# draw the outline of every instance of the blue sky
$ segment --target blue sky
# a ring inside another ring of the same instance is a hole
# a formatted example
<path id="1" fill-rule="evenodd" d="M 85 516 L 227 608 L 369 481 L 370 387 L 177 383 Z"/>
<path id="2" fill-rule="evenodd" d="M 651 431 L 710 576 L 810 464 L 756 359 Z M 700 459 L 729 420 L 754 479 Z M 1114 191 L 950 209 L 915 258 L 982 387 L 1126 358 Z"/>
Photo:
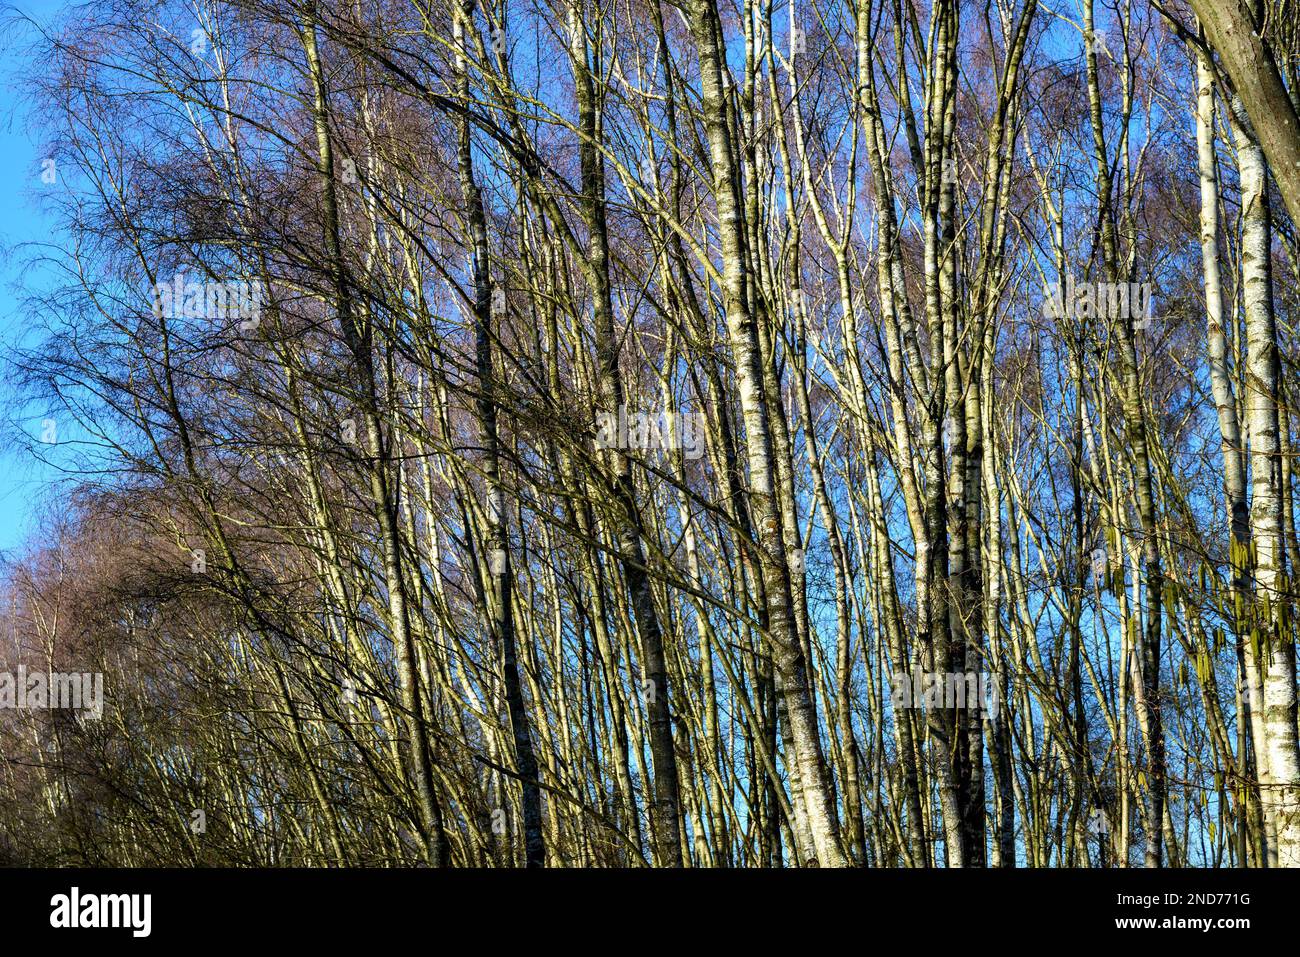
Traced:
<path id="1" fill-rule="evenodd" d="M 22 283 L 31 281 L 31 275 L 24 277 L 24 264 L 31 257 L 23 245 L 52 239 L 53 223 L 40 210 L 40 190 L 50 188 L 41 183 L 41 161 L 38 132 L 29 128 L 26 102 L 17 94 L 16 73 L 24 67 L 24 50 L 29 39 L 23 30 L 6 31 L 5 43 L 0 44 L 0 347 L 8 357 L 11 346 L 23 336 Z M 15 450 L 11 435 L 0 443 L 0 551 L 12 549 L 35 530 L 34 517 L 53 477 L 52 471 L 21 450 Z M 69 0 L 20 0 L 15 6 L 20 13 L 47 23 Z M 34 416 L 32 421 L 23 423 L 29 432 L 40 433 L 40 419 Z M 0 388 L 5 388 L 6 375 L 0 375 Z"/>

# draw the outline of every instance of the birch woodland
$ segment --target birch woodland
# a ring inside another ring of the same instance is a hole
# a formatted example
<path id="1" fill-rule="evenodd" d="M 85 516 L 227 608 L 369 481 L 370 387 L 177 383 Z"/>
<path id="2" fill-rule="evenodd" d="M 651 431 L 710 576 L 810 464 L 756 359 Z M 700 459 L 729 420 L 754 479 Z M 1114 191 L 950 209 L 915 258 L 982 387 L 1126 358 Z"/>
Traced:
<path id="1" fill-rule="evenodd" d="M 2 669 L 103 674 L 103 714 L 29 705 L 25 686 L 0 690 L 0 863 L 39 865 L 654 867 L 1300 867 L 1300 767 L 1296 698 L 1300 208 L 1300 22 L 1293 0 L 986 0 L 92 0 L 50 23 L 10 19 L 32 56 L 21 82 L 57 177 L 32 188 L 60 228 L 35 250 L 21 338 L 9 345 L 10 432 L 60 472 L 40 503 L 39 532 L 4 559 Z"/>

